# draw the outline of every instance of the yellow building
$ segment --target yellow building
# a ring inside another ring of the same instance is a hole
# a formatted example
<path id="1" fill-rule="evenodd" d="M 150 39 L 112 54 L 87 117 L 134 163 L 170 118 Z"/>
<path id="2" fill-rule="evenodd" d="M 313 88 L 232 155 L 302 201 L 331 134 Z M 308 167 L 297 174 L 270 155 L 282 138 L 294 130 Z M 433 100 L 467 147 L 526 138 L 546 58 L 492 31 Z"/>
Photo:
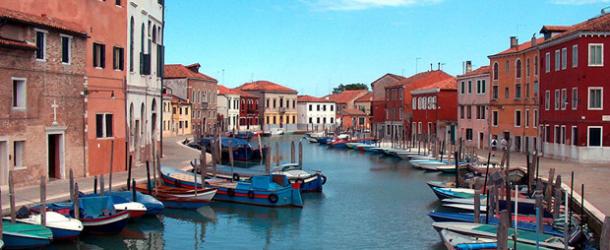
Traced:
<path id="1" fill-rule="evenodd" d="M 241 90 L 257 96 L 259 100 L 259 117 L 261 117 L 263 126 L 263 130 L 281 129 L 285 131 L 290 132 L 297 130 L 297 91 L 278 84 L 267 81 L 254 81 L 256 82 L 246 83 L 237 88 Z"/>
<path id="2" fill-rule="evenodd" d="M 163 99 L 163 136 L 166 137 L 170 136 L 189 135 L 191 134 L 192 130 L 191 114 L 192 110 L 191 105 L 187 101 L 176 96 L 170 94 L 166 94 Z"/>

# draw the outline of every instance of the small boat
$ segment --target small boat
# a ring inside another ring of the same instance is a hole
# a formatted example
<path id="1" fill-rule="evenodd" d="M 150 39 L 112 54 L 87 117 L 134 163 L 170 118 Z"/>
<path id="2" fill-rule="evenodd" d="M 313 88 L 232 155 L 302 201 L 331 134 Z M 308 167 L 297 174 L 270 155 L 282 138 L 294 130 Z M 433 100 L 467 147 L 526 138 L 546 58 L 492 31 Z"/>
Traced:
<path id="1" fill-rule="evenodd" d="M 458 250 L 488 249 L 497 249 L 497 239 L 493 238 L 487 238 L 467 235 L 459 233 L 444 229 L 442 229 L 439 233 L 444 244 L 447 249 Z M 529 244 L 525 243 L 517 242 L 517 249 L 530 250 L 534 250 L 538 249 L 545 250 L 550 249 L 543 247 L 538 248 L 534 245 Z M 508 240 L 507 243 L 509 247 L 516 245 L 512 240 Z"/>
<path id="2" fill-rule="evenodd" d="M 284 135 L 285 132 L 283 128 L 272 128 L 269 133 L 270 133 L 271 136 L 277 136 Z"/>
<path id="3" fill-rule="evenodd" d="M 155 187 L 151 187 L 151 194 L 158 200 L 163 203 L 164 207 L 178 209 L 197 209 L 201 207 L 209 205 L 216 194 L 217 190 L 212 188 L 198 188 L 198 190 L 179 187 L 174 187 L 163 185 Z M 147 184 L 136 184 L 136 190 L 147 193 L 148 189 Z"/>
<path id="4" fill-rule="evenodd" d="M 299 183 L 291 184 L 286 175 L 271 174 L 273 175 L 263 175 L 253 176 L 249 182 L 237 181 L 230 181 L 225 179 L 215 178 L 208 178 L 205 182 L 211 187 L 219 190 L 214 197 L 215 200 L 249 204 L 256 205 L 278 207 L 276 206 L 290 206 L 303 207 L 303 201 L 301 196 Z M 177 185 L 188 188 L 198 188 L 202 187 L 199 177 L 196 184 L 194 180 L 194 175 L 185 171 L 163 166 L 161 168 L 161 174 L 163 181 L 169 185 Z"/>
<path id="5" fill-rule="evenodd" d="M 80 208 L 80 219 L 83 224 L 85 232 L 86 231 L 94 233 L 112 234 L 121 232 L 127 225 L 129 218 L 129 211 L 117 211 L 114 206 L 114 203 L 111 196 L 98 196 L 96 197 L 85 197 L 79 198 Z"/>
<path id="6" fill-rule="evenodd" d="M 3 230 L 2 234 L 4 247 L 11 249 L 19 249 L 38 248 L 50 245 L 53 235 L 52 230 L 42 225 L 25 223 L 21 222 L 11 223 L 9 218 L 2 221 Z"/>
<path id="7" fill-rule="evenodd" d="M 313 143 L 318 143 L 318 138 L 310 137 L 305 137 L 308 142 Z"/>
<path id="8" fill-rule="evenodd" d="M 428 214 L 430 218 L 437 222 L 463 222 L 474 223 L 474 218 L 475 218 L 473 213 L 461 213 L 447 212 L 433 211 Z M 537 231 L 535 221 L 535 216 L 514 215 L 513 216 L 512 220 L 516 220 L 518 221 L 517 225 L 518 229 L 535 232 Z M 544 222 L 543 227 L 544 233 L 560 237 L 562 237 L 564 233 L 557 230 L 551 225 L 552 221 L 552 218 L 544 218 Z M 494 225 L 499 224 L 499 220 L 494 216 L 490 216 L 489 223 Z M 486 222 L 486 216 L 484 213 L 480 215 L 479 221 L 482 223 Z"/>
<path id="9" fill-rule="evenodd" d="M 254 135 L 254 133 L 250 131 L 238 131 L 237 133 L 233 135 L 234 137 L 239 139 L 250 140 Z"/>
<path id="10" fill-rule="evenodd" d="M 144 205 L 146 209 L 145 215 L 155 215 L 161 213 L 164 208 L 163 203 L 151 196 L 137 191 L 135 191 L 135 201 L 134 198 L 134 192 L 130 191 L 113 191 L 110 195 L 114 196 L 118 196 L 128 201 L 132 201 L 140 203 Z"/>
<path id="11" fill-rule="evenodd" d="M 225 137 L 221 137 L 222 155 L 222 159 L 228 160 L 230 152 L 229 148 L 232 147 L 233 159 L 240 162 L 261 161 L 267 153 L 269 147 L 263 147 L 262 150 L 251 145 L 247 140 L 237 138 Z M 200 139 L 196 144 L 201 147 L 205 147 L 207 152 L 210 153 L 212 148 L 211 143 L 217 143 L 216 138 L 210 137 L 206 137 Z M 263 155 L 261 157 L 261 150 Z"/>
<path id="12" fill-rule="evenodd" d="M 76 219 L 68 217 L 56 212 L 52 211 L 46 211 L 46 227 L 52 230 L 53 240 L 65 240 L 77 238 L 83 230 L 83 226 L 82 222 Z M 17 218 L 17 221 L 24 223 L 35 225 L 41 225 L 41 214 L 30 214 L 30 216 L 26 218 Z"/>
<path id="13" fill-rule="evenodd" d="M 327 145 L 331 143 L 334 139 L 335 138 L 328 136 L 324 136 L 326 137 L 321 137 L 317 139 L 317 142 L 321 145 Z"/>
<path id="14" fill-rule="evenodd" d="M 339 134 L 337 137 L 337 138 L 342 140 L 346 140 L 350 138 L 350 135 L 348 134 Z"/>
<path id="15" fill-rule="evenodd" d="M 468 211 L 474 211 L 474 194 L 472 198 L 450 198 L 442 199 L 443 205 L 447 207 L 450 207 Z M 532 215 L 536 214 L 535 200 L 521 197 L 517 204 L 519 214 L 525 214 Z M 514 201 L 509 202 L 505 200 L 498 200 L 499 210 L 505 209 L 508 207 L 514 207 Z M 481 200 L 482 208 L 487 202 L 486 197 L 482 195 Z M 544 213 L 544 217 L 552 217 L 552 215 L 545 211 Z"/>
<path id="16" fill-rule="evenodd" d="M 435 222 L 431 225 L 439 232 L 444 229 L 450 231 L 470 236 L 495 239 L 497 232 L 497 225 L 456 222 Z M 533 232 L 517 229 L 517 243 L 536 244 L 536 239 L 539 239 L 540 246 L 552 249 L 565 249 L 565 245 L 562 243 L 561 238 L 546 234 L 538 234 Z M 514 228 L 509 228 L 509 240 L 515 232 Z"/>
<path id="17" fill-rule="evenodd" d="M 441 188 L 454 188 L 456 187 L 455 182 L 450 182 L 434 181 L 430 181 L 426 183 L 430 188 L 434 187 Z"/>
<path id="18" fill-rule="evenodd" d="M 361 144 L 356 147 L 357 150 L 365 152 L 378 153 L 382 153 L 382 149 L 373 145 L 369 144 Z"/>
<path id="19" fill-rule="evenodd" d="M 358 142 L 347 142 L 349 143 L 345 143 L 345 147 L 349 149 L 356 149 L 357 147 L 358 146 L 362 144 Z"/>
<path id="20" fill-rule="evenodd" d="M 348 140 L 342 139 L 336 139 L 334 140 L 327 145 L 332 148 L 347 148 L 347 146 Z"/>
<path id="21" fill-rule="evenodd" d="M 146 214 L 147 210 L 144 204 L 138 202 L 134 202 L 129 198 L 125 196 L 114 195 L 110 193 L 104 194 L 110 196 L 112 199 L 113 205 L 115 209 L 120 212 L 125 211 L 129 212 L 129 219 L 135 219 L 140 218 Z M 81 193 L 78 195 L 82 198 L 83 197 L 94 197 L 105 196 L 98 194 L 86 194 Z"/>

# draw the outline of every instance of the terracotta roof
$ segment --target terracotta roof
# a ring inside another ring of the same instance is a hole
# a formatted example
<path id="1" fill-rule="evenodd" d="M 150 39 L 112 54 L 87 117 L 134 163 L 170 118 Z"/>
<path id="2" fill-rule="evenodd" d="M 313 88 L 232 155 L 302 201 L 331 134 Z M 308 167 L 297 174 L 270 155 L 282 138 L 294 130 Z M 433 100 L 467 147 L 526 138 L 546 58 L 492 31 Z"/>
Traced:
<path id="1" fill-rule="evenodd" d="M 235 92 L 242 97 L 248 97 L 254 98 L 258 97 L 247 92 L 241 90 L 237 88 L 235 88 L 231 90 Z"/>
<path id="2" fill-rule="evenodd" d="M 193 71 L 183 65 L 179 64 L 165 64 L 164 67 L 164 79 L 175 79 L 184 78 L 200 80 L 213 82 L 217 84 L 217 80 L 213 78 L 202 73 Z"/>
<path id="3" fill-rule="evenodd" d="M 253 82 L 245 83 L 238 87 L 237 88 L 243 91 L 255 91 L 269 92 L 282 93 L 291 94 L 295 94 L 299 93 L 295 90 L 269 81 L 260 80 L 262 81 L 257 81 Z"/>
<path id="4" fill-rule="evenodd" d="M 570 27 L 571 26 L 566 26 L 548 25 L 544 25 L 541 30 L 540 33 L 543 33 L 543 31 L 552 32 L 563 32 L 569 29 Z"/>
<path id="5" fill-rule="evenodd" d="M 490 57 L 494 56 L 498 56 L 508 54 L 525 50 L 531 48 L 532 43 L 531 40 L 529 40 L 516 46 L 512 48 L 509 48 L 501 52 L 490 56 Z M 536 44 L 540 44 L 541 43 L 545 40 L 544 39 L 543 37 L 536 39 Z"/>
<path id="6" fill-rule="evenodd" d="M 371 86 L 374 86 L 375 83 L 383 78 L 387 76 L 399 81 L 405 79 L 405 77 L 398 75 L 397 75 L 390 73 L 386 73 L 386 74 L 373 81 L 371 84 Z"/>
<path id="7" fill-rule="evenodd" d="M 571 26 L 567 26 L 567 28 L 564 32 L 556 35 L 545 41 L 545 42 L 557 39 L 574 33 L 583 31 L 585 32 L 589 32 L 593 31 L 598 32 L 610 32 L 610 13 L 606 13 L 577 24 Z M 545 27 L 566 27 L 566 26 L 543 26 L 543 31 Z"/>
<path id="8" fill-rule="evenodd" d="M 366 95 L 362 96 L 355 100 L 355 102 L 372 102 L 373 98 L 373 94 L 372 92 L 368 92 Z"/>
<path id="9" fill-rule="evenodd" d="M 486 66 L 479 67 L 478 69 L 468 72 L 465 73 L 465 74 L 457 76 L 459 78 L 473 76 L 485 74 L 489 74 L 490 72 L 490 67 L 486 65 Z"/>
<path id="10" fill-rule="evenodd" d="M 228 88 L 222 85 L 218 84 L 218 94 L 221 95 L 240 95 L 240 94 L 237 90 Z"/>
<path id="11" fill-rule="evenodd" d="M 368 92 L 368 90 L 345 90 L 342 92 L 337 94 L 333 94 L 325 96 L 325 100 L 326 99 L 333 101 L 337 103 L 347 103 L 353 101 L 362 96 L 366 95 Z"/>
<path id="12" fill-rule="evenodd" d="M 345 108 L 340 112 L 342 116 L 343 115 L 365 115 L 367 114 L 358 109 L 350 108 Z"/>
<path id="13" fill-rule="evenodd" d="M 454 77 L 441 70 L 434 70 L 432 71 L 428 71 L 419 73 L 404 79 L 395 84 L 390 85 L 385 88 L 389 88 L 399 86 L 404 86 L 408 89 L 413 89 L 432 84 L 436 82 L 443 81 L 449 79 L 453 79 Z"/>
<path id="14" fill-rule="evenodd" d="M 186 104 L 188 103 L 187 100 L 181 98 L 175 95 L 167 93 L 164 93 L 163 96 L 164 98 L 168 98 L 172 100 L 170 101 L 173 103 L 182 103 Z"/>
<path id="15" fill-rule="evenodd" d="M 452 78 L 453 79 L 447 79 L 442 81 L 436 82 L 432 84 L 421 87 L 413 90 L 412 93 L 415 91 L 419 91 L 436 89 L 443 90 L 457 90 L 457 84 L 456 79 Z"/>
<path id="16" fill-rule="evenodd" d="M 45 15 L 41 15 L 39 16 L 25 13 L 14 10 L 4 8 L 0 8 L 0 21 L 8 21 L 47 28 L 61 31 L 81 36 L 86 36 L 87 34 L 85 29 L 79 24 L 72 22 L 66 21 Z"/>
<path id="17" fill-rule="evenodd" d="M 312 96 L 308 95 L 300 95 L 297 97 L 297 101 L 300 102 L 313 102 L 328 103 L 333 101 L 329 100 Z"/>
<path id="18" fill-rule="evenodd" d="M 36 45 L 30 44 L 24 41 L 20 41 L 7 38 L 0 37 L 0 47 L 11 48 L 20 49 L 35 50 L 38 48 L 35 46 Z"/>

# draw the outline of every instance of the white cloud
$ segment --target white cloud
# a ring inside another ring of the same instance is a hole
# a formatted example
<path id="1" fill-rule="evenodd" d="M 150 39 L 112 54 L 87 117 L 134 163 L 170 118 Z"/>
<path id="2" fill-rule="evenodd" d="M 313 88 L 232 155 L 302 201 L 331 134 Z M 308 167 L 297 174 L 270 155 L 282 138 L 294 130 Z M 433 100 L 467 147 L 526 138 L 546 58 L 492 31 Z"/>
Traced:
<path id="1" fill-rule="evenodd" d="M 610 3 L 610 0 L 550 0 L 550 3 L 554 4 L 563 5 L 582 5 L 595 4 L 606 3 Z"/>
<path id="2" fill-rule="evenodd" d="M 373 8 L 392 7 L 403 7 L 407 6 L 420 5 L 433 4 L 441 2 L 443 0 L 300 0 L 317 10 L 328 11 L 348 11 L 361 10 Z"/>

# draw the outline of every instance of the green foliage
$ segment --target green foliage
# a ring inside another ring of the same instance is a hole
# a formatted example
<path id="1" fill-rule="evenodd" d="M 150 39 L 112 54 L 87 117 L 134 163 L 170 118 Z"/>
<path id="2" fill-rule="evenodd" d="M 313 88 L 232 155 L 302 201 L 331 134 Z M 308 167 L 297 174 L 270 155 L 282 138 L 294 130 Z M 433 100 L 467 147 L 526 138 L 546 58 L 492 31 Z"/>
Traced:
<path id="1" fill-rule="evenodd" d="M 350 84 L 341 84 L 333 89 L 332 93 L 335 94 L 343 92 L 345 90 L 368 90 L 368 85 L 367 85 L 363 83 L 352 83 Z"/>

